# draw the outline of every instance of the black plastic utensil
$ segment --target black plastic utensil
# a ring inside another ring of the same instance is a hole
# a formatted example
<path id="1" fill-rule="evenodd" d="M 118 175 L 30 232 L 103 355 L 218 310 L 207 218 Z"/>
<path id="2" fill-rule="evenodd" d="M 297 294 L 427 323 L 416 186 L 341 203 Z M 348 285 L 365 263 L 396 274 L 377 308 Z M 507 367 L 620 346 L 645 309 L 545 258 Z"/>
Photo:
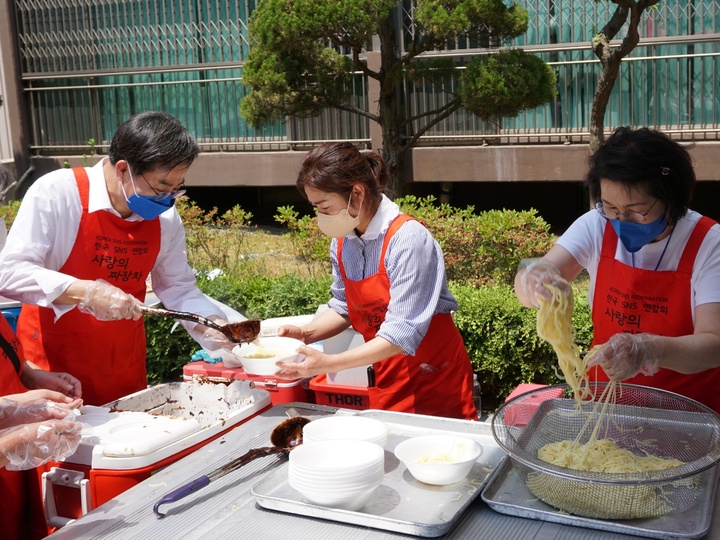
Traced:
<path id="1" fill-rule="evenodd" d="M 253 341 L 260 333 L 261 319 L 252 319 L 220 325 L 211 320 L 199 315 L 193 313 L 170 310 L 155 308 L 143 305 L 141 309 L 143 313 L 150 315 L 186 320 L 205 325 L 221 332 L 231 341 L 235 343 L 248 343 Z"/>
<path id="2" fill-rule="evenodd" d="M 302 443 L 302 429 L 310 420 L 304 417 L 293 417 L 285 420 L 276 426 L 271 433 L 270 440 L 273 446 L 269 447 L 263 447 L 250 450 L 241 456 L 221 467 L 186 484 L 162 497 L 153 507 L 153 511 L 158 520 L 166 515 L 158 510 L 161 505 L 175 502 L 206 486 L 210 483 L 260 457 L 287 454 L 294 448 Z"/>

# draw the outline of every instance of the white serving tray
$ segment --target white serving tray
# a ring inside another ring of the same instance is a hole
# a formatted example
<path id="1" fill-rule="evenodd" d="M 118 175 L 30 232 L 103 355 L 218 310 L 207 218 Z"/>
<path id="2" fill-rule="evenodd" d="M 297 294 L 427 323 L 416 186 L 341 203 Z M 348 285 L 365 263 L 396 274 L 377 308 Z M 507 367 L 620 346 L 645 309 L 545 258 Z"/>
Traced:
<path id="1" fill-rule="evenodd" d="M 352 414 L 374 418 L 385 422 L 389 429 L 389 437 L 385 449 L 385 476 L 372 498 L 363 508 L 357 511 L 342 510 L 324 507 L 305 502 L 299 493 L 289 486 L 287 481 L 288 463 L 284 464 L 250 490 L 261 507 L 300 515 L 427 537 L 441 536 L 451 529 L 467 507 L 477 498 L 495 467 L 505 455 L 493 439 L 489 425 L 485 423 L 449 419 L 420 415 L 373 410 L 356 412 Z M 465 480 L 448 486 L 431 486 L 415 480 L 403 464 L 395 457 L 393 452 L 398 443 L 410 437 L 435 433 L 453 433 L 472 438 L 482 445 L 483 451 Z"/>

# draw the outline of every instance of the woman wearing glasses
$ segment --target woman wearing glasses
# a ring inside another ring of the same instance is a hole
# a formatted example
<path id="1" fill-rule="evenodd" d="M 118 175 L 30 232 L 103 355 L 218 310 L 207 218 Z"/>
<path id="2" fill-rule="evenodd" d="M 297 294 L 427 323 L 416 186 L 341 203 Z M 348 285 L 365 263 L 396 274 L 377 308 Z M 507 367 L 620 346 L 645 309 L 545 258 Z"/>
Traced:
<path id="1" fill-rule="evenodd" d="M 573 279 L 585 268 L 590 277 L 589 297 L 594 328 L 594 345 L 606 344 L 592 361 L 594 375 L 599 381 L 618 380 L 669 390 L 697 400 L 720 412 L 720 243 L 720 225 L 688 208 L 696 180 L 690 156 L 686 149 L 657 130 L 621 128 L 617 129 L 591 158 L 586 180 L 595 208 L 577 219 L 544 257 L 522 264 L 515 281 L 516 295 L 525 306 L 538 307 L 538 297 L 549 295 L 544 284 L 560 284 Z"/>
<path id="2" fill-rule="evenodd" d="M 146 295 L 146 281 L 151 271 L 153 289 L 166 308 L 196 313 L 223 321 L 224 313 L 202 294 L 187 263 L 184 228 L 177 212 L 173 207 L 175 198 L 183 193 L 184 177 L 198 153 L 198 146 L 186 128 L 176 118 L 161 112 L 142 112 L 122 124 L 113 136 L 107 156 L 94 166 L 54 171 L 37 180 L 26 193 L 0 258 L 0 294 L 24 302 L 17 331 L 28 359 L 42 368 L 74 374 L 82 383 L 84 403 L 98 406 L 146 387 L 146 339 L 140 306 Z M 189 332 L 205 348 L 218 351 L 234 347 L 218 332 L 186 325 Z"/>

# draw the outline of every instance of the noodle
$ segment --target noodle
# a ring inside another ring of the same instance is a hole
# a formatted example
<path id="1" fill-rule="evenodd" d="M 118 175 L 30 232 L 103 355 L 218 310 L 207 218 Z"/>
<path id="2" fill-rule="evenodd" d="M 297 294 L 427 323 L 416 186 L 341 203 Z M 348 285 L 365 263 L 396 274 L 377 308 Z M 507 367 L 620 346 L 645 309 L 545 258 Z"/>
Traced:
<path id="1" fill-rule="evenodd" d="M 629 450 L 621 448 L 611 439 L 597 438 L 604 418 L 612 413 L 615 403 L 615 388 L 619 383 L 610 380 L 603 394 L 597 398 L 592 412 L 574 440 L 564 440 L 546 444 L 539 449 L 537 455 L 539 459 L 564 468 L 601 473 L 620 474 L 650 472 L 680 466 L 684 462 L 674 459 L 665 459 L 649 454 L 637 455 Z M 554 506 L 573 513 L 595 517 L 621 518 L 640 517 L 644 515 L 660 515 L 673 511 L 659 491 L 650 486 L 605 485 L 597 486 L 579 481 L 573 481 L 538 472 L 530 472 L 526 484 L 537 497 Z M 559 367 L 566 382 L 573 392 L 579 411 L 582 401 L 589 398 L 595 399 L 588 388 L 589 375 L 588 360 L 600 349 L 596 346 L 582 358 L 575 342 L 575 331 L 572 325 L 573 301 L 572 294 L 566 295 L 557 286 L 545 285 L 552 293 L 552 300 L 540 299 L 537 320 L 537 334 L 552 346 L 557 356 Z M 578 441 L 590 426 L 592 417 L 597 419 L 587 443 L 582 444 Z"/>

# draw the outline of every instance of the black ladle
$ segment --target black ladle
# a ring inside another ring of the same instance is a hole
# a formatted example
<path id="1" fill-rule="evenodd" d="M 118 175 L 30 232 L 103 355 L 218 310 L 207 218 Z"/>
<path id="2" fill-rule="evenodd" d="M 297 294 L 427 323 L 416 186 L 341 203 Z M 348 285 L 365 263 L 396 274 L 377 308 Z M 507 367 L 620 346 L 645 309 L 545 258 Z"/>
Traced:
<path id="1" fill-rule="evenodd" d="M 274 428 L 271 434 L 270 440 L 273 446 L 269 447 L 263 447 L 250 450 L 241 456 L 221 467 L 186 484 L 162 497 L 153 507 L 153 511 L 158 519 L 162 518 L 166 515 L 158 510 L 161 505 L 175 502 L 208 485 L 208 484 L 260 457 L 283 454 L 287 455 L 291 450 L 302 443 L 302 429 L 310 420 L 304 417 L 293 417 L 283 421 Z"/>
<path id="2" fill-rule="evenodd" d="M 143 313 L 150 315 L 186 320 L 205 325 L 221 332 L 231 341 L 235 343 L 249 343 L 256 339 L 260 332 L 261 323 L 261 319 L 252 319 L 220 325 L 209 319 L 193 313 L 162 309 L 142 305 L 141 309 Z"/>

